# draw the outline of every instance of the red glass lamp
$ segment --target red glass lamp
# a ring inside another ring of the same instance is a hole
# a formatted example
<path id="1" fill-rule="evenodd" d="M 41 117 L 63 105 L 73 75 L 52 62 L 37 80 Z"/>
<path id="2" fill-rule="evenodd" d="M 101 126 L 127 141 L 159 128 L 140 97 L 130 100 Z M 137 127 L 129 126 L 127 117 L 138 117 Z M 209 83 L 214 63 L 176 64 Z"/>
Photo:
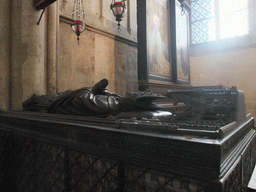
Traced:
<path id="1" fill-rule="evenodd" d="M 111 3 L 110 7 L 113 13 L 116 18 L 116 20 L 118 23 L 118 32 L 121 32 L 120 25 L 121 27 L 120 22 L 121 21 L 122 21 L 123 16 L 124 18 L 126 7 L 125 0 L 120 1 L 112 0 L 112 5 Z"/>
<path id="2" fill-rule="evenodd" d="M 85 22 L 85 15 L 83 3 L 83 0 L 74 0 L 74 5 L 72 13 L 72 18 L 74 21 L 71 25 L 72 31 L 77 35 L 78 45 L 79 43 L 79 38 L 80 34 L 84 31 L 86 27 Z"/>

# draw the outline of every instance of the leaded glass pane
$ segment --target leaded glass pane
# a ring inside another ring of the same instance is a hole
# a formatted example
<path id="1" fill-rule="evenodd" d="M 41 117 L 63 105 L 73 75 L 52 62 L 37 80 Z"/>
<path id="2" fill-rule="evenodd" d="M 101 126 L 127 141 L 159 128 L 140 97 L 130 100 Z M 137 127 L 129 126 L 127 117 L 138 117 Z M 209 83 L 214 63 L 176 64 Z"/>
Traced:
<path id="1" fill-rule="evenodd" d="M 191 39 L 192 44 L 202 43 L 204 42 L 217 40 L 227 38 L 245 35 L 249 34 L 250 28 L 249 30 L 250 25 L 249 16 L 249 4 L 250 0 L 192 0 L 191 5 L 192 10 L 191 11 L 191 23 L 192 41 Z"/>
<path id="2" fill-rule="evenodd" d="M 238 11 L 220 16 L 220 37 L 221 39 L 233 37 L 240 36 L 244 35 L 249 34 L 249 18 L 248 9 L 245 9 L 241 11 Z"/>
<path id="3" fill-rule="evenodd" d="M 219 0 L 219 9 L 220 15 L 224 15 L 224 14 L 233 12 L 248 8 L 248 4 L 249 4 L 248 0 Z"/>
<path id="4" fill-rule="evenodd" d="M 215 20 L 213 17 L 212 19 L 202 20 L 203 21 L 194 22 L 192 26 L 192 44 L 202 43 L 204 42 L 216 40 Z"/>
<path id="5" fill-rule="evenodd" d="M 192 9 L 191 14 L 191 21 L 193 22 L 209 18 L 214 17 L 214 0 L 193 0 L 191 4 Z"/>

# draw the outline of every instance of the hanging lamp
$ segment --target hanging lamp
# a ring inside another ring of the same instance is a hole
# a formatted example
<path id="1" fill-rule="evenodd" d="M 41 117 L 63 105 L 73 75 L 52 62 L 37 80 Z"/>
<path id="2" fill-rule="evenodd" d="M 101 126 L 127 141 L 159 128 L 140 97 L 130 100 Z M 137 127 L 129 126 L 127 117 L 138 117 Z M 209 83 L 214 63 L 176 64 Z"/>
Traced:
<path id="1" fill-rule="evenodd" d="M 83 3 L 83 0 L 74 0 L 74 4 L 73 8 L 72 15 L 71 15 L 74 22 L 71 25 L 72 30 L 77 36 L 78 44 L 79 46 L 79 38 L 80 34 L 84 31 L 86 27 L 85 20 L 85 15 Z"/>
<path id="2" fill-rule="evenodd" d="M 121 22 L 123 17 L 124 17 L 126 9 L 126 6 L 125 1 L 127 0 L 115 1 L 117 0 L 112 0 L 112 4 L 110 5 L 110 9 L 111 9 L 113 13 L 116 18 L 117 23 L 118 22 L 117 26 L 118 24 L 118 28 L 117 30 L 120 34 L 121 30 L 120 25 L 121 27 L 120 20 Z"/>

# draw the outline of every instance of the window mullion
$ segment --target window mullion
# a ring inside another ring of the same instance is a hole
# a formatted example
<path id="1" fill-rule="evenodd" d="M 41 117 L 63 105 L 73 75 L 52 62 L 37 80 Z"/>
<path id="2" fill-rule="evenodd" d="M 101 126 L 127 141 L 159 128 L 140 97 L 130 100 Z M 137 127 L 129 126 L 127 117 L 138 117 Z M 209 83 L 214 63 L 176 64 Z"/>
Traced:
<path id="1" fill-rule="evenodd" d="M 220 15 L 219 4 L 219 0 L 214 0 L 214 4 L 215 18 L 215 24 L 216 36 L 216 40 L 219 40 L 220 38 Z"/>

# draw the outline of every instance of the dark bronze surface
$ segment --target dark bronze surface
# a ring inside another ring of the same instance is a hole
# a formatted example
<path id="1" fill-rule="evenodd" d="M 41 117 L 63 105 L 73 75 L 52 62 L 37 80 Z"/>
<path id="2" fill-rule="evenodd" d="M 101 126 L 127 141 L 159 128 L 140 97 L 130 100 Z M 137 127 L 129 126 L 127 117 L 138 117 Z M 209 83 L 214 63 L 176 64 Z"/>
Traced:
<path id="1" fill-rule="evenodd" d="M 164 97 L 151 91 L 140 92 L 130 93 L 123 97 L 109 91 L 106 88 L 108 84 L 108 80 L 103 79 L 91 87 L 86 87 L 76 90 L 72 91 L 68 91 L 61 93 L 56 96 L 48 96 L 46 95 L 38 96 L 34 94 L 31 98 L 27 100 L 22 103 L 23 109 L 25 111 L 32 111 L 53 113 L 60 114 L 69 115 L 92 116 L 97 116 L 106 117 L 111 115 L 115 115 L 121 112 L 130 111 L 154 111 L 162 108 L 152 102 L 158 99 L 163 99 Z"/>
<path id="2" fill-rule="evenodd" d="M 171 190 L 198 191 L 202 190 L 219 192 L 229 188 L 241 189 L 241 185 L 245 185 L 251 173 L 255 155 L 255 132 L 253 128 L 253 119 L 249 118 L 245 124 L 235 131 L 238 135 L 239 130 L 247 129 L 236 144 L 229 140 L 233 136 L 233 132 L 227 138 L 219 139 L 200 138 L 189 135 L 175 135 L 158 132 L 152 125 L 147 125 L 148 129 L 142 130 L 138 128 L 120 126 L 120 119 L 75 116 L 30 112 L 2 112 L 0 116 L 0 138 L 1 166 L 4 170 L 1 177 L 1 183 L 7 182 L 7 184 L 13 181 L 13 188 L 17 187 L 19 191 L 25 190 L 46 191 L 56 190 L 62 191 L 116 191 L 120 189 L 127 191 L 165 191 Z M 225 155 L 220 154 L 224 145 L 233 145 Z M 6 166 L 11 160 L 11 166 Z M 234 181 L 239 181 L 235 186 Z M 239 182 L 242 178 L 243 184 Z"/>
<path id="3" fill-rule="evenodd" d="M 140 92 L 127 95 L 127 108 L 131 102 L 133 107 L 121 113 L 104 116 L 84 116 L 34 112 L 0 112 L 0 167 L 2 171 L 0 177 L 0 186 L 11 187 L 16 191 L 28 190 L 41 191 L 130 191 L 205 191 L 209 192 L 236 191 L 242 191 L 246 188 L 256 160 L 256 140 L 254 126 L 254 120 L 249 113 L 246 117 L 243 107 L 243 93 L 233 88 L 228 88 L 220 86 L 214 87 L 198 87 L 167 91 L 166 96 L 175 103 L 184 102 L 185 112 L 179 107 L 166 107 L 174 113 L 158 110 L 154 102 L 160 96 L 149 92 Z M 80 92 L 70 92 L 60 97 L 53 105 L 63 104 L 62 100 Z M 229 119 L 219 115 L 221 111 L 229 115 Z M 91 89 L 81 89 L 91 93 Z M 177 110 L 184 115 L 176 115 Z M 8 166 L 9 161 L 14 166 Z M 149 108 L 154 110 L 144 110 Z"/>
<path id="4" fill-rule="evenodd" d="M 57 0 L 33 0 L 33 5 L 37 10 L 44 9 L 47 7 L 51 4 L 55 2 Z"/>

